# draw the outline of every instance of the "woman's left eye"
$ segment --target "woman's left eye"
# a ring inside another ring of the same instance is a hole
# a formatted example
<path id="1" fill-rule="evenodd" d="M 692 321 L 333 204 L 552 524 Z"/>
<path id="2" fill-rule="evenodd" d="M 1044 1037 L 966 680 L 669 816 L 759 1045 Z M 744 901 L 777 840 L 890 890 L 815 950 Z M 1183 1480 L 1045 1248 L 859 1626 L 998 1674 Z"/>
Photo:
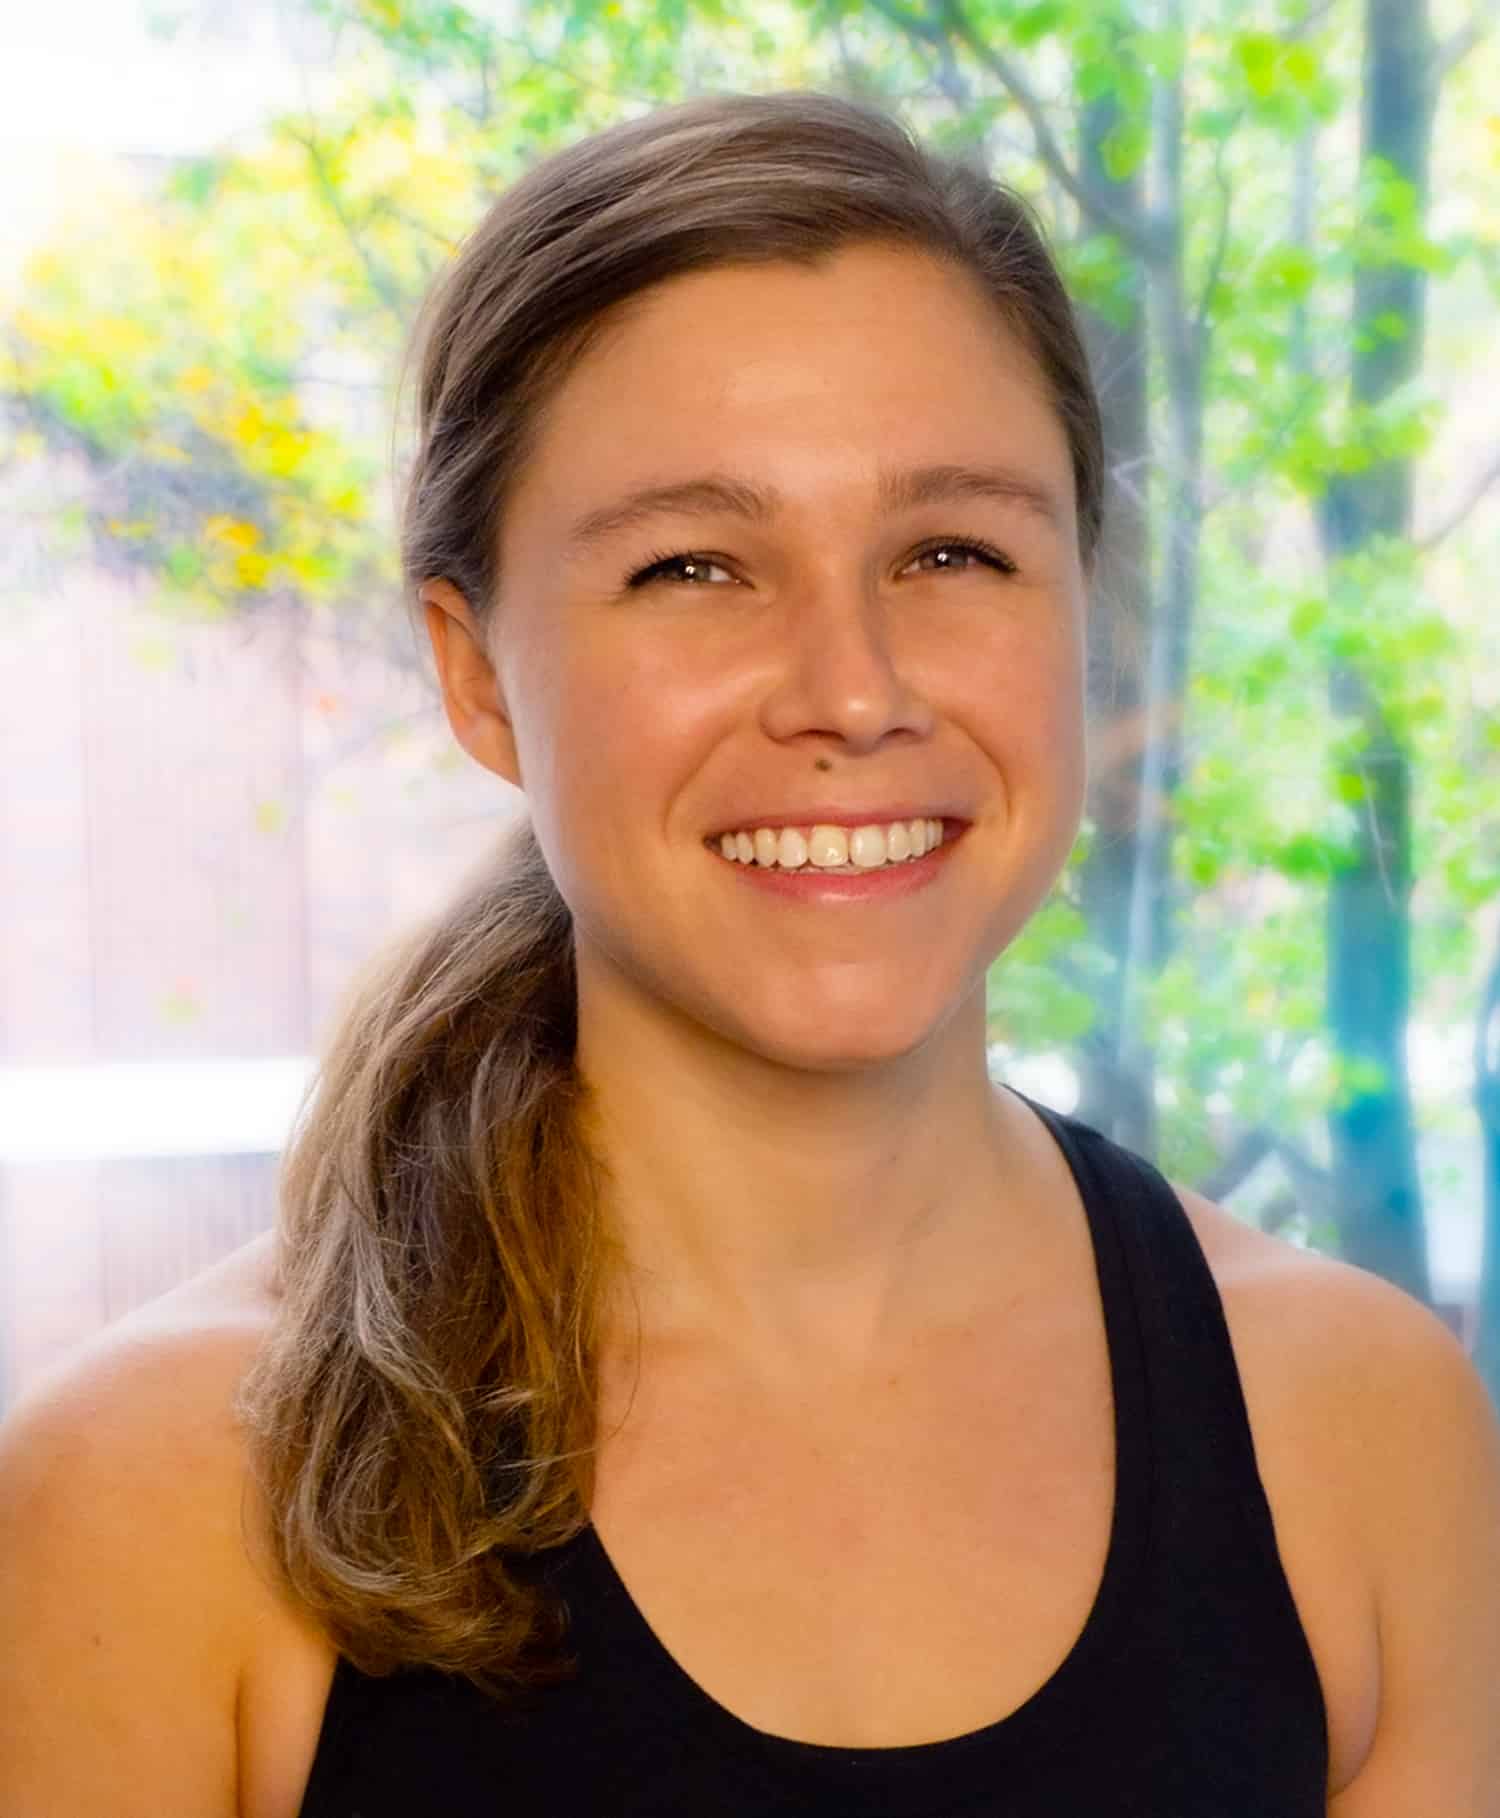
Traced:
<path id="1" fill-rule="evenodd" d="M 972 539 L 950 539 L 935 540 L 914 553 L 913 560 L 918 561 L 930 555 L 957 550 L 976 556 L 986 565 L 999 569 L 1002 573 L 1013 574 L 1018 572 L 1016 565 L 1003 552 L 984 542 Z M 945 563 L 945 568 L 954 565 Z"/>
<path id="2" fill-rule="evenodd" d="M 982 541 L 965 538 L 945 538 L 928 543 L 914 553 L 911 561 L 921 561 L 928 556 L 957 551 L 976 558 L 984 564 L 1007 574 L 1018 573 L 1016 565 L 1003 552 Z M 712 558 L 697 552 L 659 553 L 652 556 L 647 564 L 630 575 L 625 585 L 630 588 L 637 588 L 658 577 L 667 578 L 665 571 L 679 565 L 683 570 L 700 572 L 714 568 L 727 572 Z M 947 562 L 936 573 L 951 569 L 962 573 L 972 564 Z"/>

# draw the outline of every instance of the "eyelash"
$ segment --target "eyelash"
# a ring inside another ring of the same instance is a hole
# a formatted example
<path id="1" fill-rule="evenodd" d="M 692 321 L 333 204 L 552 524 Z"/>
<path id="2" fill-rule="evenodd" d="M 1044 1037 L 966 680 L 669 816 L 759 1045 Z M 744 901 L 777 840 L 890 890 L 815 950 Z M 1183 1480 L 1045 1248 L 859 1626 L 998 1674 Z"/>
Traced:
<path id="1" fill-rule="evenodd" d="M 1002 551 L 979 539 L 959 537 L 946 537 L 930 540 L 912 553 L 911 560 L 916 560 L 939 549 L 962 550 L 980 557 L 984 563 L 1007 575 L 1015 575 L 1019 569 Z M 716 565 L 725 565 L 699 551 L 658 552 L 649 557 L 647 563 L 629 576 L 626 583 L 628 588 L 638 588 L 654 577 L 655 571 L 679 561 L 715 561 Z M 953 572 L 965 572 L 962 568 Z"/>

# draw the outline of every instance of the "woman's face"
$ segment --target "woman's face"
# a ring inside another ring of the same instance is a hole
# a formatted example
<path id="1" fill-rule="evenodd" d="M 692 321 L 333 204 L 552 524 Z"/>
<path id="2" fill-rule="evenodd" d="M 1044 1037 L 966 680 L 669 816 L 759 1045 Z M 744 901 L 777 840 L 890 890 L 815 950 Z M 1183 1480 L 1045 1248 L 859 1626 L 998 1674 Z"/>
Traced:
<path id="1" fill-rule="evenodd" d="M 864 244 L 813 270 L 780 265 L 691 273 L 635 298 L 571 374 L 551 405 L 501 531 L 501 594 L 488 634 L 504 715 L 464 744 L 525 791 L 536 834 L 576 925 L 581 1023 L 614 1005 L 679 1018 L 782 1064 L 824 1070 L 863 1066 L 911 1052 L 947 1022 L 1047 894 L 1076 837 L 1085 784 L 1084 611 L 1070 452 L 1037 368 L 968 277 L 900 248 Z M 922 889 L 838 902 L 765 890 L 705 840 L 727 829 L 897 817 L 950 815 L 967 824 Z M 1038 496 L 952 487 L 892 503 L 897 475 L 937 467 L 1006 470 Z M 712 476 L 719 492 L 641 510 L 585 537 L 577 527 L 640 490 Z M 939 547 L 964 539 L 994 546 L 1000 564 Z"/>

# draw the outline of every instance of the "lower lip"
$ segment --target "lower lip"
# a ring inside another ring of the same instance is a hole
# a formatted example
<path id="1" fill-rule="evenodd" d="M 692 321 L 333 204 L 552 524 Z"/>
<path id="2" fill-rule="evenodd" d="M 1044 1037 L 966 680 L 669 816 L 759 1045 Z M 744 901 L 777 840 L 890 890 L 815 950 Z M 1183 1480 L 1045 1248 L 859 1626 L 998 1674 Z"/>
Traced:
<path id="1" fill-rule="evenodd" d="M 873 868 L 861 874 L 834 874 L 810 865 L 794 870 L 726 859 L 712 845 L 707 850 L 716 863 L 739 875 L 749 885 L 794 901 L 822 904 L 886 900 L 922 890 L 934 882 L 966 828 L 946 832 L 942 843 L 921 858 Z"/>

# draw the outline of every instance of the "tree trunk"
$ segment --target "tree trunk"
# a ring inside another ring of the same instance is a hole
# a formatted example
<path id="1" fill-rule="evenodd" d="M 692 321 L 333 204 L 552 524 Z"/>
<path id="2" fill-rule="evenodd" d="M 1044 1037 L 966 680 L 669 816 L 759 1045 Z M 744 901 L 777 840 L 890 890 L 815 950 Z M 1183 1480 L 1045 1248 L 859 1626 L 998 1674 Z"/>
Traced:
<path id="1" fill-rule="evenodd" d="M 1145 747 L 1138 833 L 1129 908 L 1121 1017 L 1121 1074 L 1137 1084 L 1136 1123 L 1116 1138 L 1148 1157 L 1157 1153 L 1153 1060 L 1146 1040 L 1143 1001 L 1146 985 L 1172 952 L 1180 891 L 1172 869 L 1171 825 L 1183 767 L 1183 726 L 1193 623 L 1197 605 L 1202 521 L 1203 376 L 1206 329 L 1184 282 L 1184 106 L 1181 68 L 1156 78 L 1151 125 L 1157 165 L 1149 301 L 1166 376 L 1166 420 L 1163 447 L 1166 505 L 1162 558 L 1150 629 L 1145 695 Z M 1165 0 L 1163 27 L 1183 40 L 1186 36 L 1181 0 Z"/>
<path id="2" fill-rule="evenodd" d="M 1328 678 L 1331 710 L 1359 718 L 1366 741 L 1350 769 L 1357 810 L 1352 856 L 1331 882 L 1327 920 L 1328 1007 L 1332 1045 L 1338 1062 L 1373 1065 L 1373 1073 L 1350 1081 L 1329 1115 L 1341 1248 L 1344 1256 L 1425 1300 L 1431 1299 L 1405 1050 L 1410 1001 L 1410 765 L 1365 678 L 1342 664 Z M 1433 50 L 1423 0 L 1366 0 L 1361 169 L 1366 190 L 1382 159 L 1415 188 L 1419 218 L 1425 204 L 1432 107 Z M 1413 265 L 1363 263 L 1355 272 L 1350 383 L 1356 404 L 1374 404 L 1409 379 L 1420 364 L 1426 279 Z M 1412 470 L 1409 458 L 1382 460 L 1359 473 L 1335 476 L 1323 498 L 1321 528 L 1325 554 L 1332 563 L 1382 536 L 1406 537 L 1411 525 Z M 1399 338 L 1383 333 L 1378 324 L 1399 315 L 1406 327 Z"/>
<path id="3" fill-rule="evenodd" d="M 1128 1145 L 1149 1129 L 1149 1083 L 1126 1064 L 1125 987 L 1129 956 L 1132 885 L 1140 859 L 1137 840 L 1141 820 L 1146 670 L 1150 606 L 1150 548 L 1146 475 L 1149 461 L 1148 354 L 1144 264 L 1136 262 L 1124 313 L 1115 321 L 1086 310 L 1081 319 L 1104 421 L 1107 472 L 1106 523 L 1090 606 L 1088 704 L 1091 730 L 1088 813 L 1096 834 L 1079 871 L 1081 904 L 1093 938 L 1116 961 L 1114 972 L 1097 987 L 1095 1022 L 1080 1046 L 1081 1091 L 1078 1116 Z M 1090 188 L 1111 196 L 1122 212 L 1138 218 L 1144 211 L 1140 170 L 1114 180 L 1105 168 L 1103 146 L 1119 115 L 1115 96 L 1109 92 L 1082 108 L 1079 164 Z"/>

